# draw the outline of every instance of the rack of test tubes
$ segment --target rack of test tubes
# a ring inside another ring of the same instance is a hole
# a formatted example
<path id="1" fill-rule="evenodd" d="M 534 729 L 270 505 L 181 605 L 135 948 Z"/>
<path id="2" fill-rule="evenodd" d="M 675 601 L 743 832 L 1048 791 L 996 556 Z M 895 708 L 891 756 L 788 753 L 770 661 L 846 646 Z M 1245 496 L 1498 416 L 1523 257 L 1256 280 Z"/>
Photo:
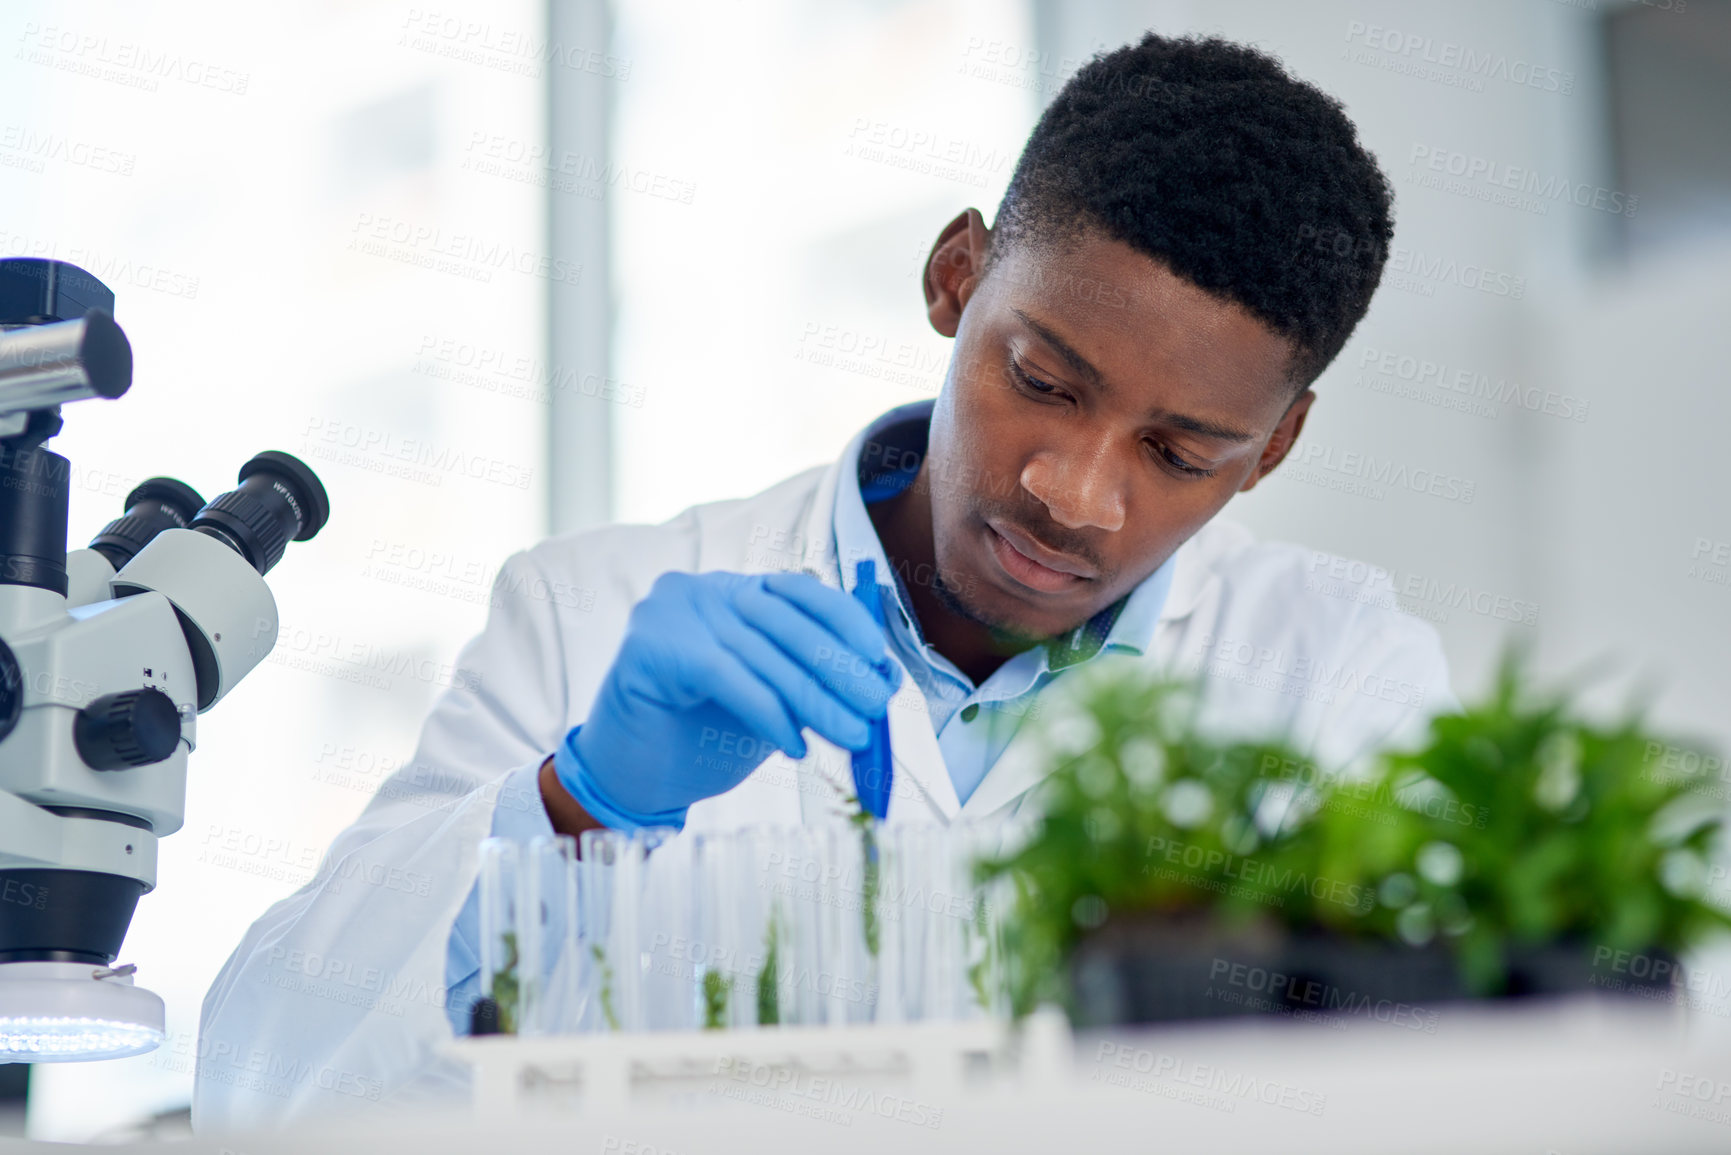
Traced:
<path id="1" fill-rule="evenodd" d="M 863 819 L 813 827 L 747 829 L 723 833 L 599 830 L 520 843 L 494 837 L 483 842 L 480 855 L 481 993 L 475 1032 L 530 1035 L 745 1029 L 1005 1018 L 1008 1010 L 999 965 L 1002 954 L 999 915 L 1009 896 L 973 882 L 972 864 L 1002 833 L 968 826 L 883 825 Z"/>

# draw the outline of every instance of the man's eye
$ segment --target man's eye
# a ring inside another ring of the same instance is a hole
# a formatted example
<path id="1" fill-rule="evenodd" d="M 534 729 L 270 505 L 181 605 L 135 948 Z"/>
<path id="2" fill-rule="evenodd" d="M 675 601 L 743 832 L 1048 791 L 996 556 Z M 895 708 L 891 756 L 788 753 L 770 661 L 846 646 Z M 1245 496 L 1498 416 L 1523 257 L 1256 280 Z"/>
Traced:
<path id="1" fill-rule="evenodd" d="M 1056 386 L 1032 376 L 1017 362 L 1013 360 L 1009 363 L 1014 376 L 1031 389 L 1043 395 L 1049 395 L 1057 392 Z"/>
<path id="2" fill-rule="evenodd" d="M 1172 451 L 1166 446 L 1150 442 L 1156 453 L 1169 467 L 1186 476 L 1204 477 L 1212 475 L 1214 471 L 1193 465 Z"/>

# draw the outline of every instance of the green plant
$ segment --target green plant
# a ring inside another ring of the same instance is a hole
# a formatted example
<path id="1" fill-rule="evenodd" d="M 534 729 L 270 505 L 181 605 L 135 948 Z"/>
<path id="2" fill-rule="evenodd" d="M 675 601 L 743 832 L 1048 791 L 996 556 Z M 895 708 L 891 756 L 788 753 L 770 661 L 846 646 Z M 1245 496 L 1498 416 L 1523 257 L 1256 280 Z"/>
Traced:
<path id="1" fill-rule="evenodd" d="M 702 984 L 704 1020 L 703 1030 L 719 1030 L 726 1026 L 726 1014 L 733 983 L 732 978 L 723 975 L 719 970 L 711 969 L 705 972 Z"/>
<path id="2" fill-rule="evenodd" d="M 1635 717 L 1604 727 L 1582 720 L 1566 696 L 1536 694 L 1511 655 L 1489 703 L 1433 721 L 1428 744 L 1417 752 L 1385 755 L 1351 777 L 1316 767 L 1281 742 L 1228 740 L 1197 725 L 1198 685 L 1157 679 L 1128 663 L 1089 671 L 1049 713 L 1038 739 L 1056 765 L 1042 789 L 1042 816 L 1030 838 L 1016 850 L 978 865 L 981 880 L 1009 877 L 1017 907 L 1004 925 L 1004 963 L 1014 1011 L 1020 1015 L 1042 1000 L 1066 1001 L 1065 964 L 1080 938 L 1113 917 L 1205 915 L 1230 926 L 1254 922 L 1421 945 L 1439 937 L 1454 949 L 1462 975 L 1481 994 L 1499 990 L 1510 949 L 1558 942 L 1680 952 L 1731 920 L 1702 896 L 1706 854 L 1722 823 L 1718 815 L 1690 806 L 1701 782 L 1647 772 L 1654 740 Z"/>
<path id="3" fill-rule="evenodd" d="M 600 975 L 599 1002 L 603 1015 L 610 1029 L 617 1032 L 621 1026 L 614 1003 L 613 971 L 601 946 L 597 943 L 590 946 L 591 955 L 599 970 Z"/>
<path id="4" fill-rule="evenodd" d="M 972 916 L 964 925 L 964 942 L 972 960 L 966 968 L 966 975 L 977 1005 L 980 1009 L 990 1012 L 993 1008 L 991 985 L 995 969 L 999 962 L 998 953 L 994 943 L 985 899 L 982 895 L 974 904 Z"/>
<path id="5" fill-rule="evenodd" d="M 861 903 L 862 933 L 868 953 L 874 960 L 879 956 L 880 946 L 879 903 L 881 868 L 876 836 L 877 819 L 863 808 L 856 794 L 842 794 L 843 816 L 859 830 L 862 847 L 862 870 Z"/>
<path id="6" fill-rule="evenodd" d="M 521 998 L 518 974 L 519 966 L 519 951 L 515 932 L 505 932 L 500 935 L 504 956 L 503 965 L 492 976 L 490 996 L 498 1007 L 498 1024 L 500 1032 L 506 1034 L 516 1034 Z"/>
<path id="7" fill-rule="evenodd" d="M 1279 746 L 1212 742 L 1194 728 L 1195 687 L 1145 677 L 1121 666 L 1109 674 L 1097 668 L 1071 681 L 1072 699 L 1053 703 L 1035 736 L 1056 766 L 1041 788 L 1042 818 L 1029 840 L 1010 854 L 980 863 L 980 882 L 1008 876 L 1013 885 L 1013 908 L 1003 920 L 1003 966 L 1014 1012 L 1024 1014 L 1040 1001 L 1068 999 L 1063 977 L 1065 961 L 1082 935 L 1102 924 L 1112 913 L 1145 912 L 1164 914 L 1207 908 L 1232 921 L 1263 915 L 1292 897 L 1273 873 L 1227 885 L 1246 856 L 1275 854 L 1282 870 L 1303 860 L 1298 840 L 1270 841 L 1254 823 L 1264 782 L 1258 769 L 1269 759 L 1277 766 L 1290 752 Z M 1165 862 L 1168 851 L 1178 856 L 1175 868 Z"/>
<path id="8" fill-rule="evenodd" d="M 1485 994 L 1501 988 L 1509 949 L 1557 943 L 1680 953 L 1731 924 L 1731 916 L 1707 899 L 1708 860 L 1724 823 L 1700 777 L 1669 772 L 1655 754 L 1676 746 L 1652 733 L 1635 710 L 1604 724 L 1585 720 L 1567 692 L 1538 690 L 1512 653 L 1504 658 L 1488 700 L 1460 714 L 1436 718 L 1422 749 L 1383 757 L 1378 778 L 1387 787 L 1374 802 L 1388 820 L 1368 825 L 1341 811 L 1319 813 L 1323 869 L 1376 888 L 1378 901 L 1356 928 L 1419 945 L 1438 935 L 1452 941 L 1468 984 Z M 1345 930 L 1351 920 L 1324 920 Z"/>
<path id="9" fill-rule="evenodd" d="M 757 1005 L 757 1020 L 760 1025 L 775 1025 L 780 1023 L 779 986 L 779 950 L 780 928 L 778 912 L 772 909 L 765 930 L 765 958 L 757 979 L 756 991 Z"/>
<path id="10" fill-rule="evenodd" d="M 880 955 L 879 899 L 881 878 L 881 862 L 876 837 L 875 818 L 861 810 L 856 818 L 862 842 L 862 872 L 861 903 L 862 933 L 867 951 L 874 960 Z"/>

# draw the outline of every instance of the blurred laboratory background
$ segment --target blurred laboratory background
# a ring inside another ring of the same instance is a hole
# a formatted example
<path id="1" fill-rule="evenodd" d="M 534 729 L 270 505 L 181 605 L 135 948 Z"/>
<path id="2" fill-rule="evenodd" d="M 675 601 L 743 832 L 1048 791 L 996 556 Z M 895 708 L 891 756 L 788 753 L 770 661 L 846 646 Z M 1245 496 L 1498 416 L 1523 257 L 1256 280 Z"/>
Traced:
<path id="1" fill-rule="evenodd" d="M 335 0 L 273 5 L 21 2 L 0 16 L 13 50 L 0 77 L 0 255 L 68 259 L 108 282 L 136 355 L 135 385 L 123 400 L 75 406 L 53 448 L 73 460 L 72 539 L 88 540 L 141 478 L 168 473 L 215 494 L 258 449 L 287 449 L 317 469 L 332 496 L 329 528 L 270 574 L 284 623 L 276 652 L 199 727 L 182 832 L 162 842 L 159 890 L 141 901 L 122 955 L 168 1003 L 170 1043 L 135 1060 L 44 1068 L 0 1086 L 0 1131 L 71 1141 L 184 1130 L 202 995 L 250 921 L 312 876 L 324 847 L 404 760 L 464 641 L 480 629 L 499 562 L 545 536 L 608 520 L 660 521 L 697 502 L 749 494 L 836 455 L 851 434 L 885 408 L 938 393 L 949 346 L 925 324 L 918 272 L 939 228 L 968 205 L 991 216 L 1037 115 L 1077 65 L 1146 31 L 1217 34 L 1258 45 L 1342 101 L 1396 188 L 1397 244 L 1369 317 L 1316 387 L 1320 398 L 1288 467 L 1225 511 L 1261 534 L 1360 559 L 1386 570 L 1401 605 L 1441 631 L 1462 698 L 1482 693 L 1505 647 L 1529 645 L 1543 673 L 1590 676 L 1605 709 L 1644 694 L 1656 721 L 1697 743 L 1731 747 L 1731 486 L 1726 479 L 1731 337 L 1731 0 L 446 0 L 437 7 Z"/>

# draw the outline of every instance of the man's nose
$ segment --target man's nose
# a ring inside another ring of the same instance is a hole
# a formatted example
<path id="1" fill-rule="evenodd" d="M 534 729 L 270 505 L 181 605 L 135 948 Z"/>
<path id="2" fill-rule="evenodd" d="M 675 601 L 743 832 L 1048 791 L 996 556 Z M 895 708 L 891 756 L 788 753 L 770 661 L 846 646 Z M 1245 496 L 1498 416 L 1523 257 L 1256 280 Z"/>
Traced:
<path id="1" fill-rule="evenodd" d="M 1096 527 L 1112 533 L 1123 527 L 1126 515 L 1126 506 L 1120 477 L 1109 447 L 1097 442 L 1087 447 L 1069 450 L 1044 450 L 1036 454 L 1023 469 L 1020 478 L 1022 486 L 1046 507 L 1054 520 L 1068 529 Z"/>

